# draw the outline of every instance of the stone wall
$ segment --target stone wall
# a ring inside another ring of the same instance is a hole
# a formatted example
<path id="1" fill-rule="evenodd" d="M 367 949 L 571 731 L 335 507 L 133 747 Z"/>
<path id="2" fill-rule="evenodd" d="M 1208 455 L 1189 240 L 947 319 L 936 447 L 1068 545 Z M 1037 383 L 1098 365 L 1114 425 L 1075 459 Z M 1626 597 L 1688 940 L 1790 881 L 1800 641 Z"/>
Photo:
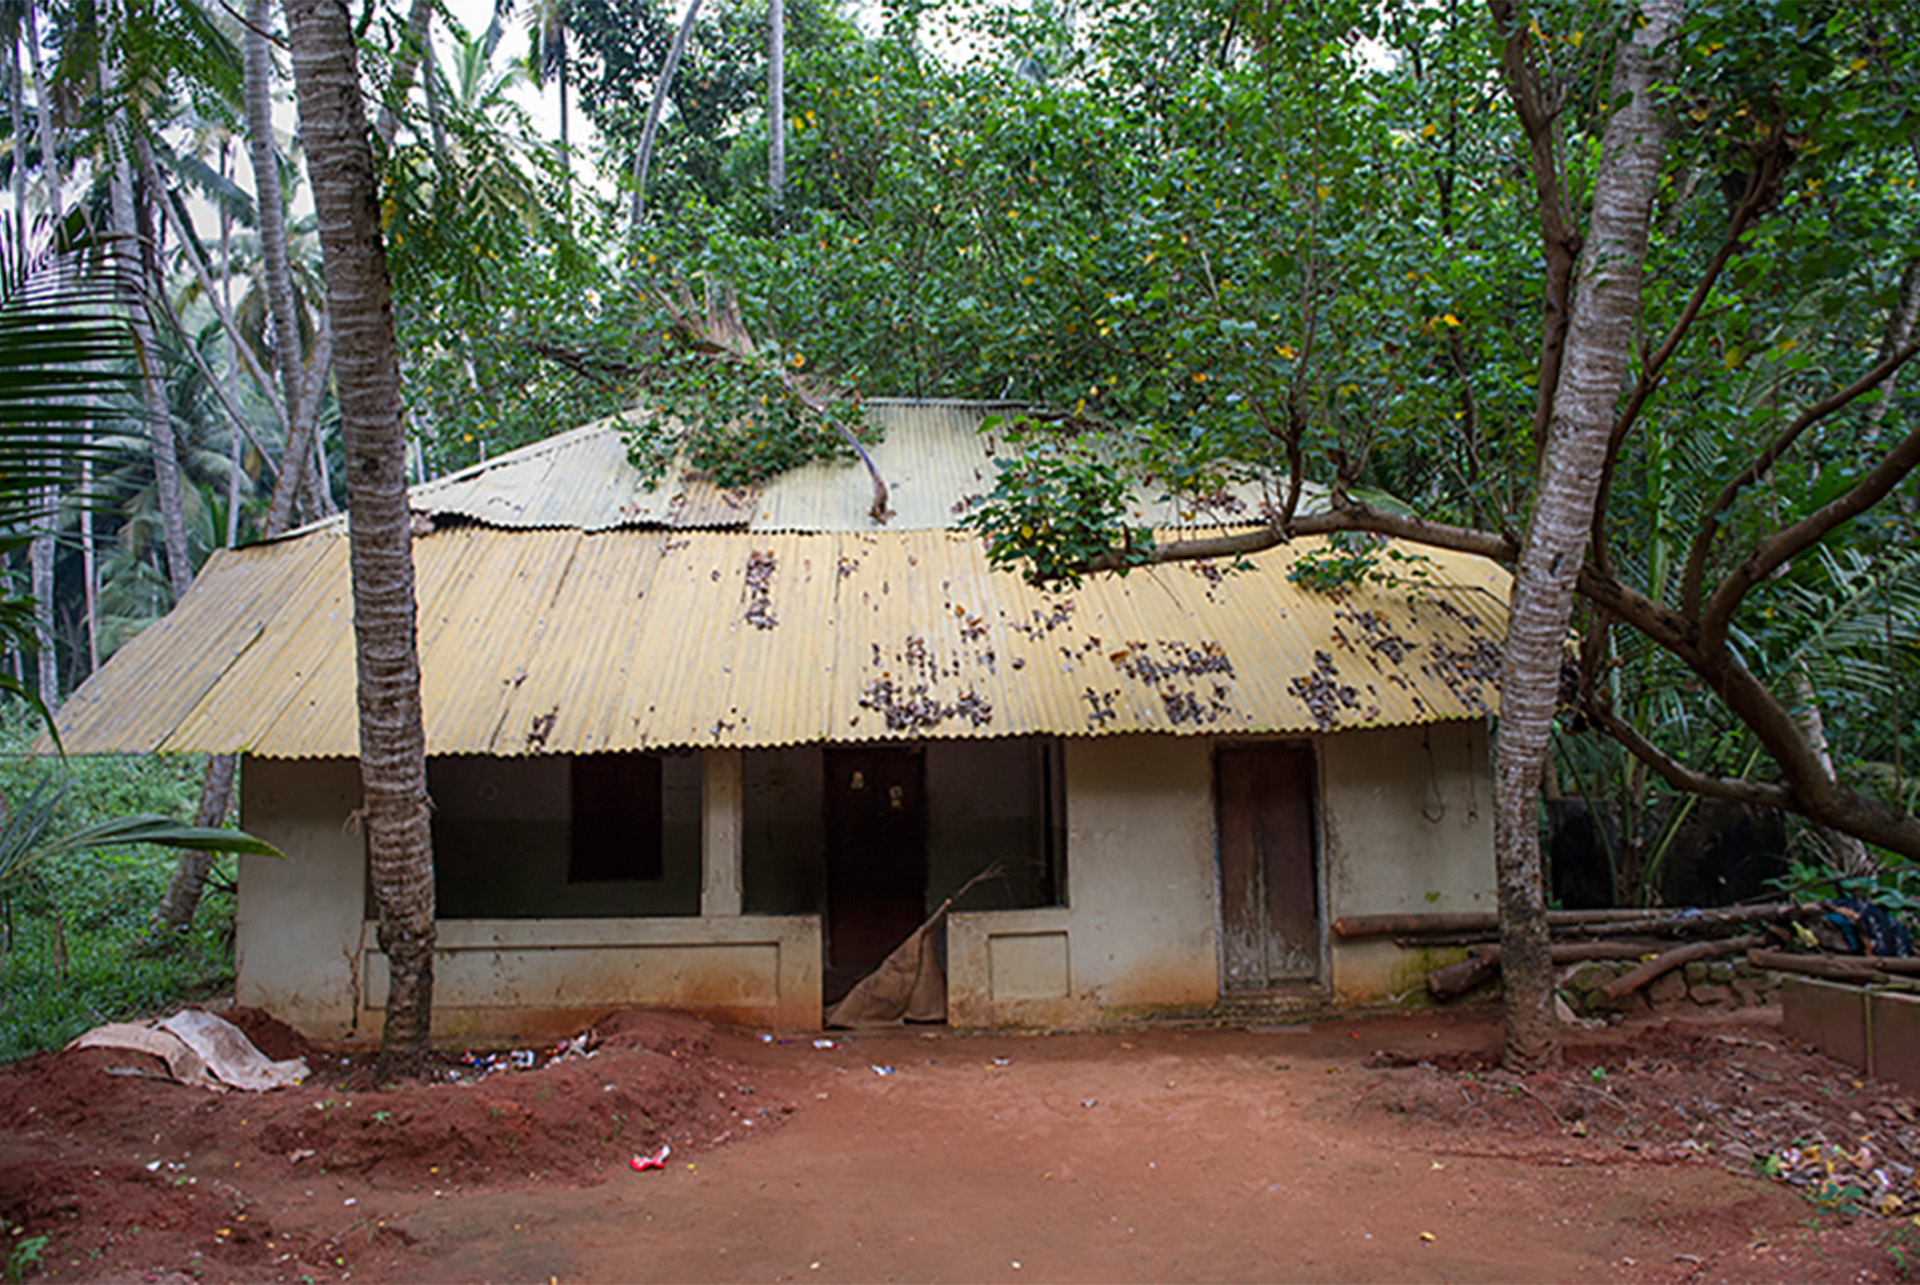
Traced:
<path id="1" fill-rule="evenodd" d="M 1615 1000 L 1600 993 L 1605 985 L 1640 965 L 1636 960 L 1582 962 L 1565 966 L 1560 973 L 1560 992 L 1574 1011 L 1583 1016 L 1635 1015 L 1658 1009 L 1732 1009 L 1767 1006 L 1778 1002 L 1779 974 L 1755 968 L 1736 956 L 1690 963 L 1661 976 L 1639 990 Z"/>

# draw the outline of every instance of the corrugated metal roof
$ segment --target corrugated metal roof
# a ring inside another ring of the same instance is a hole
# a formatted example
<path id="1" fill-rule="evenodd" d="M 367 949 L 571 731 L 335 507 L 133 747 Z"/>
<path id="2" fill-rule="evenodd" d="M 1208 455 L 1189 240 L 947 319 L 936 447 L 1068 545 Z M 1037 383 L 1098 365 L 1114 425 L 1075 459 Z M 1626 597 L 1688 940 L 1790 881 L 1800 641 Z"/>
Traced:
<path id="1" fill-rule="evenodd" d="M 1299 589 L 1285 571 L 1316 539 L 1256 555 L 1248 572 L 1193 562 L 1092 579 L 1072 593 L 1044 594 L 988 566 L 978 537 L 938 529 L 818 533 L 660 530 L 503 530 L 463 524 L 415 540 L 425 719 L 430 753 L 530 754 L 676 746 L 766 746 L 816 741 L 1046 734 L 1310 732 L 1483 716 L 1494 706 L 1508 575 L 1484 559 L 1428 550 L 1420 584 L 1359 586 L 1336 598 Z M 174 613 L 129 643 L 65 705 L 58 720 L 69 753 L 243 750 L 270 757 L 351 756 L 357 745 L 347 541 L 338 526 L 214 557 Z"/>
<path id="2" fill-rule="evenodd" d="M 411 489 L 409 502 L 418 513 L 456 516 L 502 528 L 575 528 L 589 532 L 631 526 L 713 529 L 744 527 L 755 532 L 808 531 L 940 530 L 952 527 L 967 500 L 991 489 L 995 457 L 1009 453 L 1005 441 L 978 431 L 987 415 L 1016 412 L 1018 404 L 874 399 L 864 404 L 866 417 L 880 432 L 868 449 L 888 487 L 892 515 L 884 525 L 871 519 L 872 487 L 864 467 L 850 462 L 810 465 L 771 480 L 759 488 L 721 489 L 675 463 L 651 488 L 628 459 L 623 431 L 628 418 L 618 416 L 540 442 Z M 1137 490 L 1128 515 L 1134 524 L 1170 528 L 1257 521 L 1271 498 L 1248 483 L 1229 488 L 1206 505 L 1175 504 Z M 1313 511 L 1324 501 L 1320 488 L 1311 488 L 1301 511 Z"/>

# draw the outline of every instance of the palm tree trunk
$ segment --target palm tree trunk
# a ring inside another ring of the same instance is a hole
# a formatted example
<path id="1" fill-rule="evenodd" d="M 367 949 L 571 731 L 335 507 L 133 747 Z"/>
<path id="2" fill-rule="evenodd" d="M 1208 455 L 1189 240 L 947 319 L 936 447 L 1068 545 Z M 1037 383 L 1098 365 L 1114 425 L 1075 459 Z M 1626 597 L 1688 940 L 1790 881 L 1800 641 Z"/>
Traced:
<path id="1" fill-rule="evenodd" d="M 41 641 L 36 650 L 36 689 L 42 703 L 50 710 L 58 705 L 58 673 L 53 594 L 54 537 L 51 530 L 42 530 L 31 539 L 28 550 L 30 592 L 42 625 Z M 32 222 L 27 218 L 26 152 L 27 122 L 25 110 L 24 74 L 19 53 L 25 26 L 18 23 L 13 26 L 8 65 L 9 103 L 12 116 L 12 156 L 11 185 L 14 209 L 15 261 L 26 262 L 28 234 Z M 55 513 L 57 494 L 48 493 L 46 512 Z M 43 165 L 47 162 L 43 147 Z"/>
<path id="2" fill-rule="evenodd" d="M 375 131 L 383 147 L 390 148 L 397 131 L 399 110 L 411 89 L 415 71 L 426 57 L 434 0 L 413 0 L 408 12 L 401 47 L 395 59 L 388 83 L 387 92 L 376 121 Z M 430 80 L 433 70 L 428 62 L 426 78 Z"/>
<path id="3" fill-rule="evenodd" d="M 1634 337 L 1651 208 L 1664 143 L 1662 122 L 1654 96 L 1654 51 L 1677 23 L 1681 0 L 1644 0 L 1642 24 L 1620 48 L 1615 67 L 1614 98 L 1626 97 L 1605 128 L 1589 229 L 1533 512 L 1516 569 L 1504 656 L 1495 784 L 1496 820 L 1495 851 L 1506 1019 L 1505 1061 L 1512 1070 L 1532 1070 L 1558 1060 L 1559 1040 L 1545 913 L 1538 821 L 1541 779 L 1559 687 L 1576 580 L 1592 526 L 1599 481 Z"/>
<path id="4" fill-rule="evenodd" d="M 22 31 L 18 24 L 13 24 L 8 52 L 7 76 L 11 119 L 11 143 L 13 160 L 10 176 L 14 213 L 15 258 L 17 262 L 25 262 L 31 221 L 27 217 L 26 194 L 26 148 L 27 126 L 25 111 L 24 76 L 20 63 L 20 39 Z"/>
<path id="5" fill-rule="evenodd" d="M 243 35 L 243 89 L 249 162 L 253 177 L 275 363 L 279 376 L 282 404 L 291 409 L 298 388 L 300 368 L 299 332 L 287 249 L 285 213 L 278 172 L 271 107 L 272 67 L 267 32 L 272 20 L 269 0 L 248 0 Z M 289 452 L 283 451 L 283 465 L 293 467 Z"/>
<path id="6" fill-rule="evenodd" d="M 153 913 L 147 940 L 140 945 L 147 950 L 163 949 L 188 931 L 197 913 L 212 866 L 212 855 L 202 850 L 185 850 L 180 853 L 167 887 Z M 237 755 L 219 753 L 208 757 L 194 824 L 205 828 L 223 825 L 231 806 L 237 766 Z M 242 427 L 238 418 L 232 428 L 226 544 L 229 549 L 237 543 Z M 230 220 L 223 208 L 220 223 L 221 270 L 217 295 L 211 282 L 202 282 L 210 297 L 218 301 L 223 317 L 231 318 L 231 267 Z M 219 385 L 228 404 L 238 405 L 238 371 L 245 346 L 236 329 L 228 327 L 230 360 Z M 228 157 L 223 146 L 221 161 L 224 178 Z"/>
<path id="7" fill-rule="evenodd" d="M 56 226 L 61 222 L 64 211 L 59 156 L 52 120 L 50 87 L 45 77 L 38 40 L 35 4 L 30 2 L 23 6 L 24 26 L 31 70 L 36 89 L 36 114 L 43 178 L 47 193 L 49 213 Z"/>
<path id="8" fill-rule="evenodd" d="M 82 499 L 79 516 L 84 604 L 89 676 L 100 667 L 99 649 L 98 570 L 95 534 L 91 509 L 87 501 L 91 499 L 92 474 L 90 457 L 83 454 L 80 461 L 78 492 Z"/>
<path id="9" fill-rule="evenodd" d="M 784 0 L 770 0 L 769 12 L 768 59 L 768 94 L 769 186 L 773 208 L 777 212 L 783 207 L 786 181 L 784 86 Z"/>
<path id="10" fill-rule="evenodd" d="M 634 162 L 634 186 L 630 214 L 630 231 L 637 236 L 643 224 L 647 178 L 654 141 L 672 83 L 701 6 L 701 0 L 690 0 L 657 78 L 650 107 Z"/>
<path id="11" fill-rule="evenodd" d="M 198 850 L 182 851 L 168 886 L 154 915 L 154 931 L 146 944 L 157 945 L 173 940 L 173 935 L 184 933 L 191 924 L 203 895 L 212 864 L 211 854 Z M 209 755 L 194 823 L 198 827 L 218 827 L 224 823 L 231 806 L 237 757 L 230 754 Z"/>
<path id="12" fill-rule="evenodd" d="M 303 364 L 287 245 L 285 212 L 279 184 L 271 110 L 272 66 L 267 34 L 271 19 L 270 0 L 249 0 L 243 42 L 243 74 L 249 161 L 253 173 L 275 357 L 287 427 L 278 479 L 269 506 L 265 529 L 273 535 L 288 528 L 298 511 L 310 519 L 325 515 L 331 508 L 309 476 L 316 452 L 317 406 L 313 416 L 302 416 Z"/>
<path id="13" fill-rule="evenodd" d="M 434 887 L 426 793 L 410 525 L 405 480 L 406 442 L 389 284 L 379 222 L 378 192 L 350 19 L 345 0 L 288 0 L 287 11 L 299 113 L 323 250 L 346 456 L 359 712 L 359 747 L 371 880 L 379 917 L 378 941 L 388 960 L 390 983 L 381 1057 L 389 1071 L 416 1068 L 424 1054 L 430 1027 L 435 930 Z"/>
<path id="14" fill-rule="evenodd" d="M 157 501 L 160 510 L 167 578 L 174 602 L 183 597 L 193 578 L 186 540 L 176 445 L 166 398 L 151 356 L 155 353 L 153 329 L 142 306 L 131 308 L 131 325 L 139 348 L 147 356 L 141 380 L 143 414 L 152 446 Z M 139 237 L 129 148 L 139 148 L 138 124 L 129 122 L 118 142 L 110 175 L 110 196 L 114 226 L 128 237 Z M 140 247 L 143 269 L 151 275 L 156 263 L 156 247 Z M 165 288 L 157 281 L 152 288 Z"/>

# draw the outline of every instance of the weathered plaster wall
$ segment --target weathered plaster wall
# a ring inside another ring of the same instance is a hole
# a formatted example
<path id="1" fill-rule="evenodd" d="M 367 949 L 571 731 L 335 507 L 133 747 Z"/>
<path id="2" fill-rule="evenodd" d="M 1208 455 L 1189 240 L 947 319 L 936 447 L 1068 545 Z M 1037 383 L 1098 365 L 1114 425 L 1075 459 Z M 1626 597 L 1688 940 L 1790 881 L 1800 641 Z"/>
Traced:
<path id="1" fill-rule="evenodd" d="M 362 800 L 356 760 L 284 761 L 248 757 L 242 766 L 240 811 L 243 828 L 276 845 L 287 858 L 240 857 L 236 917 L 236 1003 L 266 1008 L 313 1038 L 344 1039 L 354 1035 L 357 967 L 366 895 L 366 865 L 363 839 L 346 824 Z"/>
<path id="2" fill-rule="evenodd" d="M 1495 907 L 1488 730 L 1483 723 L 1458 722 L 1347 733 L 1319 739 L 1323 805 L 1322 836 L 1334 1001 L 1344 1003 L 1378 1003 L 1419 991 L 1429 967 L 1437 961 L 1430 952 L 1402 950 L 1388 938 L 1344 940 L 1331 934 L 1331 920 L 1346 914 L 1487 911 Z"/>
<path id="3" fill-rule="evenodd" d="M 1204 1009 L 1216 999 L 1218 983 L 1210 744 L 1200 738 L 1118 736 L 1067 741 L 1063 748 L 1067 820 L 1067 906 L 1057 908 L 953 915 L 948 938 L 950 1019 L 961 1025 L 1086 1025 L 1160 1011 Z"/>
<path id="4" fill-rule="evenodd" d="M 547 1037 L 574 1032 L 607 1010 L 631 1005 L 671 1007 L 753 1025 L 813 1030 L 820 1022 L 821 942 L 817 916 L 724 918 L 504 920 L 444 921 L 439 926 L 433 1030 L 436 1038 Z M 378 1031 L 389 985 L 385 957 L 378 949 L 375 923 L 365 922 L 362 929 L 363 1031 Z"/>

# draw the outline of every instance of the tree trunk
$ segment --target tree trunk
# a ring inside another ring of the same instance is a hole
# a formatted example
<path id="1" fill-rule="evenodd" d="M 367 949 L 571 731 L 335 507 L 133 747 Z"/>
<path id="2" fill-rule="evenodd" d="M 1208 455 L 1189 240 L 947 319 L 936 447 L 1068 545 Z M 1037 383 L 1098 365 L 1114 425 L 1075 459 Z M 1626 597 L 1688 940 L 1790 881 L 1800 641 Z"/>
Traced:
<path id="1" fill-rule="evenodd" d="M 272 21 L 270 0 L 249 0 L 243 32 L 243 83 L 248 155 L 253 177 L 275 363 L 278 372 L 282 404 L 290 408 L 298 386 L 300 346 L 285 232 L 285 212 L 277 165 L 271 101 L 273 68 L 267 33 Z"/>
<path id="2" fill-rule="evenodd" d="M 53 531 L 47 528 L 32 537 L 28 550 L 30 593 L 43 626 L 36 652 L 36 692 L 49 711 L 59 703 L 56 635 L 54 629 L 53 573 L 55 550 Z M 25 78 L 19 48 L 28 33 L 28 23 L 18 23 L 13 28 L 8 70 L 13 156 L 11 183 L 14 211 L 15 261 L 25 263 L 27 256 L 27 241 L 31 223 L 27 215 Z M 36 89 L 39 98 L 43 168 L 50 162 L 44 85 Z M 57 520 L 58 493 L 50 487 L 45 494 L 48 522 Z"/>
<path id="3" fill-rule="evenodd" d="M 153 914 L 150 933 L 143 947 L 160 949 L 186 933 L 195 918 L 212 865 L 212 855 L 199 849 L 181 852 L 168 885 Z M 218 753 L 208 758 L 194 824 L 203 827 L 222 826 L 231 807 L 238 756 Z M 232 430 L 226 544 L 230 549 L 237 543 L 242 432 L 237 420 Z M 221 269 L 217 296 L 224 316 L 231 317 L 230 281 L 231 269 L 230 219 L 223 209 L 220 223 Z M 227 329 L 231 359 L 222 384 L 228 402 L 239 405 L 238 373 L 245 347 L 235 328 Z M 224 178 L 229 157 L 223 147 L 221 169 Z"/>
<path id="4" fill-rule="evenodd" d="M 413 0 L 407 15 L 401 47 L 396 56 L 389 79 L 387 91 L 376 121 L 375 130 L 383 148 L 391 148 L 398 126 L 398 113 L 412 87 L 414 74 L 424 61 L 428 63 L 424 79 L 430 82 L 433 70 L 427 56 L 433 0 Z"/>
<path id="5" fill-rule="evenodd" d="M 317 339 L 309 362 L 319 370 L 308 370 L 303 361 L 287 243 L 284 204 L 279 187 L 271 112 L 272 64 L 266 32 L 271 21 L 270 0 L 250 0 L 243 48 L 245 100 L 249 159 L 253 173 L 281 406 L 287 435 L 265 525 L 268 535 L 282 533 L 301 516 L 310 521 L 333 512 L 331 500 L 317 479 L 319 399 L 301 395 L 316 376 L 324 382 L 331 351 Z"/>
<path id="6" fill-rule="evenodd" d="M 1538 822 L 1541 777 L 1559 688 L 1577 574 L 1582 565 L 1608 442 L 1634 338 L 1651 205 L 1664 143 L 1654 95 L 1654 52 L 1677 21 L 1680 0 L 1647 0 L 1641 11 L 1645 20 L 1621 46 L 1615 69 L 1614 98 L 1626 97 L 1606 126 L 1576 296 L 1531 520 L 1516 569 L 1505 650 L 1495 784 L 1496 820 L 1495 849 L 1506 1020 L 1505 1061 L 1514 1070 L 1533 1070 L 1558 1060 L 1559 1040 L 1545 910 Z"/>
<path id="7" fill-rule="evenodd" d="M 187 548 L 176 446 L 167 402 L 154 361 L 154 333 L 142 306 L 131 308 L 131 325 L 138 348 L 145 356 L 141 381 L 143 417 L 151 440 L 157 503 L 160 511 L 167 579 L 175 602 L 182 598 L 194 577 Z M 113 225 L 124 235 L 137 239 L 140 231 L 135 205 L 131 161 L 127 150 L 140 146 L 137 122 L 127 122 L 117 142 L 109 183 Z M 143 270 L 150 273 L 156 262 L 156 247 L 140 247 Z"/>
<path id="8" fill-rule="evenodd" d="M 64 211 L 60 162 L 51 109 L 51 94 L 41 59 L 34 3 L 22 5 L 24 39 L 35 88 L 35 109 L 42 178 L 46 194 L 49 217 L 57 230 L 63 219 Z M 55 543 L 51 534 L 36 537 L 30 551 L 35 597 L 46 620 L 53 620 Z M 42 656 L 39 691 L 43 702 L 51 710 L 58 698 L 56 651 L 50 642 Z M 88 518 L 82 512 L 80 520 L 84 527 Z"/>
<path id="9" fill-rule="evenodd" d="M 146 945 L 157 946 L 170 942 L 189 928 L 200 904 L 212 863 L 211 855 L 203 851 L 192 850 L 182 852 L 168 886 L 154 914 L 153 931 Z M 209 755 L 203 781 L 203 786 L 193 825 L 201 827 L 217 827 L 223 824 L 231 807 L 237 757 L 231 754 Z"/>
<path id="10" fill-rule="evenodd" d="M 89 502 L 92 489 L 91 457 L 83 455 L 80 461 L 78 492 L 83 500 L 79 515 L 85 621 L 89 676 L 100 667 L 99 648 L 98 572 L 95 534 L 92 511 Z"/>
<path id="11" fill-rule="evenodd" d="M 635 237 L 639 234 L 644 218 L 646 185 L 654 141 L 675 74 L 701 7 L 701 0 L 690 0 L 657 78 L 653 95 L 634 163 L 633 181 L 634 185 L 630 213 L 630 230 Z"/>
<path id="12" fill-rule="evenodd" d="M 35 84 L 37 130 L 41 153 L 41 167 L 48 200 L 48 211 L 56 227 L 62 221 L 64 210 L 59 156 L 52 118 L 50 87 L 42 65 L 34 3 L 22 5 L 25 37 L 32 74 Z"/>
<path id="13" fill-rule="evenodd" d="M 1836 776 L 1819 699 L 1803 661 L 1796 666 L 1792 677 L 1796 718 L 1811 750 L 1829 776 Z M 1848 876 L 1870 876 L 1876 872 L 1877 864 L 1859 838 L 1824 825 L 1816 825 L 1816 830 L 1828 858 L 1828 864 L 1840 874 Z"/>
<path id="14" fill-rule="evenodd" d="M 770 0 L 769 12 L 768 61 L 768 93 L 769 185 L 773 208 L 777 212 L 784 206 L 786 180 L 784 85 L 784 0 Z"/>
<path id="15" fill-rule="evenodd" d="M 287 11 L 299 113 L 323 250 L 346 458 L 359 715 L 359 748 L 371 879 L 379 918 L 378 937 L 391 979 L 381 1057 L 388 1072 L 417 1069 L 426 1049 L 430 1024 L 435 933 L 433 873 L 426 791 L 410 525 L 405 482 L 406 447 L 390 289 L 379 223 L 379 198 L 349 13 L 345 0 L 288 0 Z"/>

